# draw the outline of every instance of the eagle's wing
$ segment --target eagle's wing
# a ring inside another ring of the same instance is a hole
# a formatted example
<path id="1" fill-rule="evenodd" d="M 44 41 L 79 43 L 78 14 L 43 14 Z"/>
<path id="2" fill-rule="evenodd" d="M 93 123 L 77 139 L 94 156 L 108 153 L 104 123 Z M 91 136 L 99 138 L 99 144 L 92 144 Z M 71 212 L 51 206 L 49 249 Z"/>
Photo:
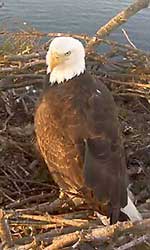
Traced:
<path id="1" fill-rule="evenodd" d="M 120 208 L 125 206 L 127 203 L 127 190 L 126 165 L 120 136 L 119 125 L 117 115 L 116 107 L 112 96 L 110 92 L 104 84 L 100 82 L 99 84 L 97 83 L 96 87 L 92 93 L 89 99 L 89 107 L 87 110 L 87 123 L 88 129 L 87 136 L 85 139 L 85 150 L 84 173 L 85 181 L 86 185 L 92 188 L 97 199 L 102 202 L 110 205 L 110 216 L 112 220 L 112 223 L 115 223 L 118 219 Z"/>

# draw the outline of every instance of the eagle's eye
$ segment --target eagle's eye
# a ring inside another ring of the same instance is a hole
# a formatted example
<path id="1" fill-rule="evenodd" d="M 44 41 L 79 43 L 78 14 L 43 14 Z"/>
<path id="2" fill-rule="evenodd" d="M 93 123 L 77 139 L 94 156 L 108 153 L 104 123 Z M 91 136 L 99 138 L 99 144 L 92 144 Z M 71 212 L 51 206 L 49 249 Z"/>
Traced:
<path id="1" fill-rule="evenodd" d="M 67 51 L 65 54 L 65 56 L 69 56 L 71 53 L 71 51 Z"/>

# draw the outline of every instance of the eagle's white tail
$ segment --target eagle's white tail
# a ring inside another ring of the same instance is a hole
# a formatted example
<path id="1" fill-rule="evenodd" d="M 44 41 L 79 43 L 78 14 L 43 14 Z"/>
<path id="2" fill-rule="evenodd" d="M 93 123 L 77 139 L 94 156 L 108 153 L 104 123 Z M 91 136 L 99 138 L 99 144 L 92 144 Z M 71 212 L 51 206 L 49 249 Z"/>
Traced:
<path id="1" fill-rule="evenodd" d="M 132 201 L 130 197 L 129 196 L 129 191 L 128 194 L 128 204 L 123 208 L 121 208 L 121 211 L 126 214 L 129 218 L 130 220 L 134 222 L 135 221 L 142 220 L 142 218 L 141 214 L 140 214 L 135 206 Z"/>

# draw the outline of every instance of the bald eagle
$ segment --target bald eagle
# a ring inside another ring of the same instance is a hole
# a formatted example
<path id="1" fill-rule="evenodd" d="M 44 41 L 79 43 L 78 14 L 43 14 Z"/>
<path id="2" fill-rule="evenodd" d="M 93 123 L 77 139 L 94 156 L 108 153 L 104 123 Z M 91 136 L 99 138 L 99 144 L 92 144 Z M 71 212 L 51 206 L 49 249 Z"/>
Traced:
<path id="1" fill-rule="evenodd" d="M 97 80 L 86 71 L 85 62 L 85 51 L 82 43 L 78 40 L 71 37 L 59 37 L 53 39 L 50 45 L 46 56 L 46 60 L 49 86 L 43 94 L 39 102 L 35 115 L 35 130 L 38 144 L 42 155 L 55 181 L 64 192 L 74 198 L 74 202 L 78 201 L 77 197 L 82 198 L 94 210 L 99 212 L 110 218 L 110 224 L 116 223 L 120 218 L 122 213 L 126 214 L 131 220 L 140 220 L 141 216 L 132 202 L 127 192 L 127 179 L 125 158 L 121 138 L 116 108 L 112 95 L 103 82 Z"/>

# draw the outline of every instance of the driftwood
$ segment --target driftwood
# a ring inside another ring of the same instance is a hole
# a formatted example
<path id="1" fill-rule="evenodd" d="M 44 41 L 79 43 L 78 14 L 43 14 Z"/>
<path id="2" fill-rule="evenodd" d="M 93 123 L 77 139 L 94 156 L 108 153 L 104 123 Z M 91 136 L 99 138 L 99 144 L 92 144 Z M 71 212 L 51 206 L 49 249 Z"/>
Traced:
<path id="1" fill-rule="evenodd" d="M 0 110 L 2 105 L 6 113 L 2 113 L 2 122 L 0 129 L 0 153 L 5 149 L 20 155 L 22 161 L 26 162 L 27 168 L 17 163 L 13 160 L 15 164 L 2 164 L 0 169 L 1 173 L 0 178 L 0 192 L 3 202 L 3 210 L 0 211 L 0 232 L 1 242 L 0 249 L 20 250 L 27 249 L 43 249 L 48 250 L 57 249 L 78 249 L 76 250 L 86 249 L 121 250 L 132 249 L 137 246 L 145 247 L 144 250 L 150 248 L 150 209 L 149 202 L 140 205 L 139 208 L 144 218 L 141 222 L 133 223 L 130 222 L 118 223 L 112 226 L 104 226 L 98 217 L 84 206 L 80 207 L 73 207 L 70 199 L 66 199 L 58 198 L 59 192 L 58 187 L 35 178 L 31 179 L 29 177 L 38 172 L 38 168 L 42 161 L 38 159 L 34 149 L 35 147 L 33 139 L 33 119 L 34 107 L 40 92 L 45 86 L 45 76 L 46 72 L 45 59 L 46 52 L 51 38 L 58 36 L 71 36 L 76 38 L 82 40 L 86 47 L 87 67 L 95 76 L 105 82 L 112 92 L 114 96 L 119 98 L 123 97 L 135 99 L 137 104 L 139 101 L 148 114 L 150 108 L 146 106 L 150 98 L 150 53 L 136 48 L 125 30 L 122 31 L 127 40 L 127 44 L 119 44 L 118 42 L 109 40 L 107 36 L 115 29 L 125 22 L 137 12 L 144 8 L 148 7 L 150 1 L 146 0 L 137 0 L 126 9 L 122 11 L 102 27 L 101 26 L 92 38 L 87 34 L 47 33 L 31 30 L 17 32 L 1 31 L 0 37 L 10 41 L 15 44 L 18 40 L 25 41 L 38 41 L 44 38 L 44 42 L 37 46 L 31 46 L 15 52 L 9 54 L 5 49 L 0 55 L 0 89 L 1 93 L 0 102 Z M 19 103 L 21 110 L 21 116 L 26 116 L 29 121 L 28 126 L 22 122 L 20 127 L 13 125 L 14 121 L 21 117 L 16 118 L 16 103 Z M 131 177 L 142 173 L 137 168 L 133 168 L 129 174 Z M 99 51 L 103 45 L 107 45 L 108 49 L 105 53 Z M 141 192 L 137 196 L 138 200 L 148 195 Z M 127 127 L 125 133 L 132 133 L 132 127 Z M 142 105 L 141 99 L 147 102 Z"/>

